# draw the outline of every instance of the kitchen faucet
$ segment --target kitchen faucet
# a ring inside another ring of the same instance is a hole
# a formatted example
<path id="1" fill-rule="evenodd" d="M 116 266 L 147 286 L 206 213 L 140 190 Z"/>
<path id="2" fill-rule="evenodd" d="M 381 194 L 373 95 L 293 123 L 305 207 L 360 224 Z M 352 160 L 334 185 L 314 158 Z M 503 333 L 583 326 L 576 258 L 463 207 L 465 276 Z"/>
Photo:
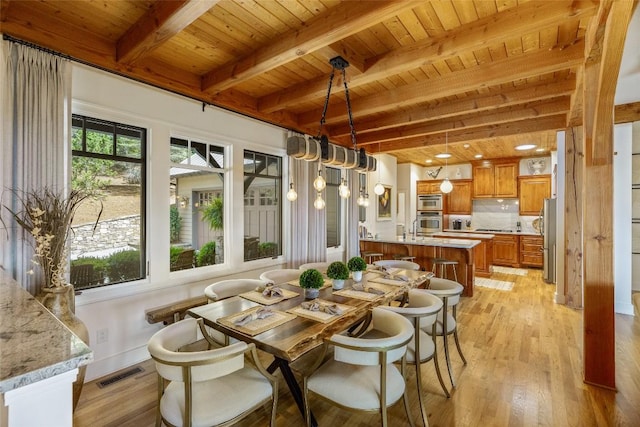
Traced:
<path id="1" fill-rule="evenodd" d="M 417 225 L 418 221 L 416 217 L 413 222 L 413 235 L 412 240 L 416 240 L 417 236 Z"/>

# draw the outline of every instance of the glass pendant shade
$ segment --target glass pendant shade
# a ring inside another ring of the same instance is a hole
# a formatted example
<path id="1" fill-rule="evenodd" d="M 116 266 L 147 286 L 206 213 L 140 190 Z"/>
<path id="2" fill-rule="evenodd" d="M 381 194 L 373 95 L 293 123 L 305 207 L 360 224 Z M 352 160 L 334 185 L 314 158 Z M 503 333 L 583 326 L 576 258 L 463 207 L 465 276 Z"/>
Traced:
<path id="1" fill-rule="evenodd" d="M 289 201 L 295 201 L 297 198 L 297 193 L 293 187 L 293 183 L 290 183 L 290 187 L 286 195 L 286 196 Z"/>
<path id="2" fill-rule="evenodd" d="M 449 193 L 453 190 L 453 186 L 449 179 L 450 178 L 445 178 L 442 182 L 440 186 L 440 190 L 444 193 Z"/>
<path id="3" fill-rule="evenodd" d="M 365 200 L 364 196 L 361 193 L 360 195 L 357 199 L 357 202 L 358 206 L 364 206 Z"/>
<path id="4" fill-rule="evenodd" d="M 344 198 L 348 198 L 350 195 L 350 191 L 347 186 L 346 183 L 345 179 L 342 179 L 341 183 L 338 188 L 339 193 L 340 197 Z"/>
<path id="5" fill-rule="evenodd" d="M 318 176 L 316 178 L 313 183 L 314 188 L 319 192 L 323 190 L 326 186 L 326 182 L 324 178 L 322 177 L 320 169 L 318 172 Z"/>
<path id="6" fill-rule="evenodd" d="M 314 206 L 317 210 L 321 210 L 324 209 L 325 205 L 325 201 L 323 199 L 321 194 L 319 192 L 314 202 Z"/>
<path id="7" fill-rule="evenodd" d="M 363 207 L 369 207 L 370 203 L 368 194 L 365 194 L 364 203 Z"/>
<path id="8" fill-rule="evenodd" d="M 374 189 L 374 193 L 377 195 L 383 195 L 385 190 L 383 185 L 379 182 L 375 185 Z"/>

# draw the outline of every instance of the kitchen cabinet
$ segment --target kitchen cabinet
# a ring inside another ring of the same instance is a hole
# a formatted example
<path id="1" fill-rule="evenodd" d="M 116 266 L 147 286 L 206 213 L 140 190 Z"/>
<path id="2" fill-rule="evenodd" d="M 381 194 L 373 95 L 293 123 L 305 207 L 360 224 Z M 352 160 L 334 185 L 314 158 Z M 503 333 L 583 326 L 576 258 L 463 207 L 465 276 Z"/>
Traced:
<path id="1" fill-rule="evenodd" d="M 543 268 L 543 254 L 542 250 L 543 240 L 543 236 L 520 236 L 520 264 L 524 266 Z"/>
<path id="2" fill-rule="evenodd" d="M 472 162 L 473 186 L 473 198 L 494 198 L 498 197 L 509 198 L 514 198 L 518 197 L 518 181 L 519 163 L 517 159 L 502 159 L 488 161 Z"/>
<path id="3" fill-rule="evenodd" d="M 436 181 L 417 181 L 417 194 L 420 195 L 437 194 L 441 194 L 440 187 L 442 180 Z"/>
<path id="4" fill-rule="evenodd" d="M 452 180 L 453 188 L 452 192 L 446 195 L 446 212 L 449 214 L 468 215 L 472 215 L 472 180 Z"/>
<path id="5" fill-rule="evenodd" d="M 519 254 L 519 236 L 510 234 L 495 234 L 493 241 L 493 264 L 503 266 L 518 267 L 520 259 Z"/>
<path id="6" fill-rule="evenodd" d="M 519 195 L 519 215 L 539 215 L 542 208 L 544 199 L 551 197 L 551 175 L 532 175 L 530 176 L 522 176 L 518 177 Z"/>

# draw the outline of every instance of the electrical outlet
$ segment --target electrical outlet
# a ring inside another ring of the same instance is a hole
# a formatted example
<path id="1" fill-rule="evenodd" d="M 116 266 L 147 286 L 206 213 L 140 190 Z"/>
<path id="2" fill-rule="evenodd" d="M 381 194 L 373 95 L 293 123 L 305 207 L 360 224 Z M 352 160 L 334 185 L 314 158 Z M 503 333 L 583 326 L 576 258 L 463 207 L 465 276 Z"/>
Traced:
<path id="1" fill-rule="evenodd" d="M 101 329 L 96 331 L 96 344 L 100 344 L 105 343 L 108 341 L 108 329 Z"/>

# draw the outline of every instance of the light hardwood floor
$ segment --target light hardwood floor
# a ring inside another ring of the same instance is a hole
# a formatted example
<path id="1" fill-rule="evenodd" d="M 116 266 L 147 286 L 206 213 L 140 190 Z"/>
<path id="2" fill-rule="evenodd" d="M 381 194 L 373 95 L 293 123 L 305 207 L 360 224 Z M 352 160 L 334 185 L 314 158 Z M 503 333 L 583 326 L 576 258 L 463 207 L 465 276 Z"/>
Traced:
<path id="1" fill-rule="evenodd" d="M 528 270 L 528 276 L 494 274 L 492 278 L 516 282 L 511 292 L 477 287 L 473 298 L 463 298 L 459 308 L 459 335 L 468 364 L 463 366 L 455 348 L 451 346 L 454 371 L 458 384 L 450 399 L 446 399 L 436 379 L 433 363 L 427 364 L 423 372 L 430 426 L 640 426 L 640 317 L 616 315 L 616 373 L 617 392 L 588 385 L 582 381 L 582 313 L 553 303 L 554 286 L 543 283 L 540 270 Z M 144 372 L 120 381 L 101 389 L 93 382 L 85 384 L 74 418 L 75 427 L 103 426 L 136 427 L 154 425 L 156 398 L 156 376 L 152 362 L 141 363 Z M 364 416 L 338 409 L 318 401 L 312 401 L 312 408 L 321 426 L 370 426 L 379 424 L 376 415 Z M 279 426 L 304 426 L 303 420 L 283 381 L 281 380 L 277 421 Z M 413 370 L 409 370 L 409 387 L 413 415 L 417 427 L 421 425 Z M 390 426 L 408 425 L 402 404 L 398 404 L 389 411 Z M 268 425 L 267 407 L 243 422 L 243 426 Z"/>

